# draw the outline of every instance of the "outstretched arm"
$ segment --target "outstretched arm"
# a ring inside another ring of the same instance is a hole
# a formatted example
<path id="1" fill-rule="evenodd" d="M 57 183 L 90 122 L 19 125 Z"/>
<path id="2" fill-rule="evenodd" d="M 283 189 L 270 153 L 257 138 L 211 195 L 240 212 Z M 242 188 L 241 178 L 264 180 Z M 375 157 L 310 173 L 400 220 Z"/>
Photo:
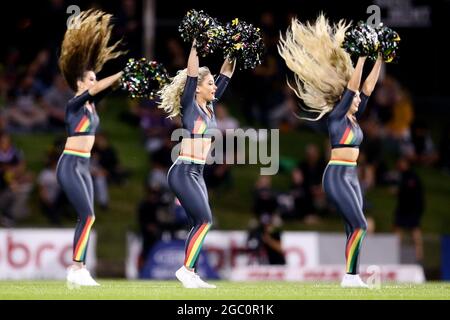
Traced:
<path id="1" fill-rule="evenodd" d="M 187 78 L 185 86 L 180 101 L 184 108 L 185 109 L 195 98 L 199 68 L 199 59 L 195 45 L 195 41 L 194 39 L 191 49 L 188 60 L 187 73 Z"/>
<path id="2" fill-rule="evenodd" d="M 336 105 L 330 114 L 330 117 L 341 118 L 345 117 L 351 105 L 356 93 L 359 89 L 364 65 L 366 57 L 359 57 L 357 64 L 351 77 L 347 85 L 347 89 L 344 91 L 340 100 Z"/>
<path id="3" fill-rule="evenodd" d="M 358 60 L 357 64 L 351 77 L 347 85 L 347 88 L 352 91 L 355 92 L 359 90 L 361 81 L 362 73 L 366 57 L 359 57 Z"/>
<path id="4" fill-rule="evenodd" d="M 377 59 L 370 73 L 364 83 L 362 87 L 362 91 L 366 96 L 370 96 L 373 91 L 378 80 L 381 68 L 382 62 L 383 62 L 381 54 L 379 54 Z"/>
<path id="5" fill-rule="evenodd" d="M 361 101 L 359 105 L 357 113 L 355 115 L 357 119 L 361 117 L 365 110 L 367 105 L 368 100 L 373 91 L 378 80 L 381 68 L 382 62 L 383 62 L 381 54 L 380 54 L 377 59 L 369 75 L 365 81 L 362 87 L 361 93 L 360 95 Z"/>
<path id="6" fill-rule="evenodd" d="M 123 72 L 122 71 L 103 79 L 99 81 L 93 86 L 87 91 L 89 91 L 89 95 L 94 96 L 95 96 L 101 92 L 111 87 L 116 85 L 123 74 Z"/>
<path id="7" fill-rule="evenodd" d="M 225 90 L 228 85 L 229 81 L 233 74 L 235 69 L 236 64 L 236 60 L 235 59 L 231 60 L 226 59 L 223 64 L 221 68 L 220 73 L 215 83 L 217 87 L 216 93 L 215 94 L 215 98 L 219 100 L 222 96 Z"/>
<path id="8" fill-rule="evenodd" d="M 231 60 L 225 59 L 225 60 L 221 68 L 220 73 L 228 77 L 229 78 L 231 78 L 234 72 L 236 64 L 236 60 L 235 59 Z"/>
<path id="9" fill-rule="evenodd" d="M 75 97 L 68 102 L 67 109 L 74 111 L 80 108 L 88 101 L 96 103 L 98 102 L 105 96 L 112 91 L 114 86 L 116 86 L 119 82 L 119 80 L 122 76 L 123 72 L 120 72 L 113 75 L 98 81 L 97 83 L 80 95 Z"/>
<path id="10" fill-rule="evenodd" d="M 187 75 L 191 77 L 198 77 L 199 63 L 199 59 L 195 45 L 195 39 L 192 44 L 192 45 L 189 56 L 188 61 L 187 71 Z"/>

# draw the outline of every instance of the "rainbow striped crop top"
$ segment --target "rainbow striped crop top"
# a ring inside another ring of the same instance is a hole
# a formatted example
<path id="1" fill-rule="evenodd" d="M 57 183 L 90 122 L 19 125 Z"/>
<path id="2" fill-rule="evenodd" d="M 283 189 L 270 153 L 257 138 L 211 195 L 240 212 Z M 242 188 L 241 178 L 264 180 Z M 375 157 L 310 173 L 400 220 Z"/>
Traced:
<path id="1" fill-rule="evenodd" d="M 101 93 L 95 96 L 91 96 L 88 91 L 87 91 L 82 94 L 71 99 L 68 103 L 66 107 L 65 120 L 67 133 L 69 137 L 74 136 L 95 135 L 97 128 L 99 124 L 99 117 L 95 109 L 95 103 L 99 101 L 104 95 L 104 93 Z M 86 105 L 87 102 L 90 102 L 92 106 L 91 112 Z"/>
<path id="2" fill-rule="evenodd" d="M 348 89 L 345 89 L 342 99 L 338 102 L 330 113 L 327 120 L 329 135 L 332 148 L 338 148 L 349 147 L 358 148 L 363 139 L 363 133 L 358 124 L 354 124 L 346 115 L 351 105 L 356 93 Z M 361 116 L 365 109 L 367 104 L 368 96 L 361 92 L 360 94 L 361 102 L 355 115 L 357 119 Z"/>
<path id="3" fill-rule="evenodd" d="M 217 127 L 214 111 L 214 105 L 217 100 L 221 98 L 229 82 L 230 78 L 222 74 L 220 74 L 215 81 L 217 88 L 215 94 L 215 100 L 207 106 L 210 116 L 196 103 L 195 96 L 198 78 L 188 76 L 183 93 L 181 97 L 181 111 L 183 128 L 188 130 L 191 133 L 192 137 L 209 137 L 208 130 Z"/>

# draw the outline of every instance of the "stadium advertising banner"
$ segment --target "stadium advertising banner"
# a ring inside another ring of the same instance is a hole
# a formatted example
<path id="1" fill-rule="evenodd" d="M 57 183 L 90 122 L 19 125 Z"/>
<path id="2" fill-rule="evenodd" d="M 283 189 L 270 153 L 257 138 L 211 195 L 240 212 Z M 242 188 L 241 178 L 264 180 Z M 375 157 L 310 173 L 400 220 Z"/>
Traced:
<path id="1" fill-rule="evenodd" d="M 66 275 L 66 269 L 72 262 L 73 229 L 0 229 L 0 279 L 65 279 Z M 96 236 L 94 231 L 90 236 L 90 241 L 87 254 L 87 263 L 90 269 L 94 272 L 96 264 Z"/>
<path id="2" fill-rule="evenodd" d="M 208 274 L 211 278 L 216 276 L 212 274 L 211 269 L 216 271 L 219 277 L 226 279 L 230 277 L 230 274 L 233 268 L 255 264 L 259 263 L 257 253 L 248 250 L 247 241 L 247 233 L 243 231 L 211 231 L 205 241 L 203 247 L 206 254 L 200 258 L 200 264 L 205 266 L 203 273 Z M 176 241 L 164 242 L 158 244 L 150 253 L 146 265 L 145 270 L 140 272 L 137 269 L 137 263 L 141 245 L 139 238 L 129 233 L 128 238 L 128 256 L 126 264 L 126 270 L 127 278 L 135 279 L 141 276 L 145 278 L 149 275 L 166 275 L 155 278 L 164 279 L 168 276 L 173 279 L 173 272 L 169 273 L 166 271 L 178 268 L 183 263 L 184 247 L 184 242 L 180 243 Z M 282 237 L 282 243 L 286 256 L 286 260 L 287 264 L 294 267 L 315 266 L 318 264 L 318 248 L 319 234 L 312 232 L 285 232 Z M 165 251 L 170 252 L 171 259 L 162 259 L 163 256 L 168 256 Z M 178 260 L 176 266 L 173 266 L 173 260 Z M 178 248 L 178 254 L 173 253 L 176 248 Z"/>
<path id="3" fill-rule="evenodd" d="M 282 236 L 282 246 L 285 253 L 286 265 L 278 266 L 261 264 L 260 256 L 253 250 L 249 250 L 247 233 L 243 231 L 211 231 L 204 243 L 204 248 L 199 261 L 199 273 L 206 278 L 211 279 L 221 278 L 236 281 L 268 281 L 272 280 L 289 281 L 339 281 L 345 273 L 341 252 L 335 253 L 345 242 L 345 235 L 329 233 L 305 232 L 284 232 Z M 363 278 L 372 281 L 383 281 L 421 283 L 425 281 L 423 267 L 416 265 L 400 265 L 398 240 L 394 235 L 384 234 L 368 236 L 365 246 L 370 249 L 362 256 L 361 274 Z M 128 256 L 126 264 L 126 273 L 128 279 L 173 279 L 175 271 L 183 264 L 184 250 L 184 242 L 180 240 L 160 241 L 152 248 L 142 269 L 138 271 L 137 264 L 138 258 L 141 248 L 140 238 L 133 234 L 128 234 Z"/>

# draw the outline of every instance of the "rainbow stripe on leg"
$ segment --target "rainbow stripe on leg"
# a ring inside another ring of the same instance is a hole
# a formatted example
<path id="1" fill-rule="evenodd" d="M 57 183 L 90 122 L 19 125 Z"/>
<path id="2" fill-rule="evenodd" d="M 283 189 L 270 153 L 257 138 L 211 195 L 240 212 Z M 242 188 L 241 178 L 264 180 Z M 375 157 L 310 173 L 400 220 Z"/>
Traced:
<path id="1" fill-rule="evenodd" d="M 363 229 L 356 229 L 351 235 L 347 242 L 346 251 L 346 272 L 350 274 L 355 274 L 356 270 L 357 258 L 358 258 L 361 245 L 367 231 Z"/>
<path id="2" fill-rule="evenodd" d="M 81 262 L 85 261 L 86 251 L 89 237 L 92 226 L 95 220 L 94 216 L 89 215 L 86 222 L 81 235 L 74 250 L 73 255 L 73 260 L 76 261 Z"/>
<path id="3" fill-rule="evenodd" d="M 211 227 L 211 224 L 207 223 L 203 224 L 202 224 L 198 230 L 194 235 L 191 240 L 188 246 L 184 263 L 185 267 L 192 269 L 193 268 L 201 250 L 202 245 L 206 235 Z"/>

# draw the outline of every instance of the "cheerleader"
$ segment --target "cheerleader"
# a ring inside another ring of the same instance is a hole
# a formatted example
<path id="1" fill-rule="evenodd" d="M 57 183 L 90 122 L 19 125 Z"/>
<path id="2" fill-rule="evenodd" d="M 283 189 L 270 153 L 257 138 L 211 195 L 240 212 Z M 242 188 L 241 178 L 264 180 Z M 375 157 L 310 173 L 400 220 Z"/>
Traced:
<path id="1" fill-rule="evenodd" d="M 111 46 L 107 46 L 111 36 L 112 26 L 110 25 L 111 15 L 97 10 L 91 10 L 80 13 L 72 22 L 73 28 L 67 30 L 62 44 L 59 65 L 61 71 L 70 88 L 76 93 L 66 106 L 65 120 L 67 132 L 67 138 L 64 150 L 59 160 L 57 168 L 57 175 L 58 181 L 70 202 L 77 212 L 78 220 L 75 228 L 73 244 L 73 264 L 68 268 L 67 279 L 68 283 L 83 286 L 95 286 L 99 285 L 91 276 L 86 267 L 86 256 L 91 229 L 95 220 L 93 184 L 89 166 L 90 162 L 90 153 L 94 143 L 96 131 L 99 125 L 99 117 L 96 110 L 96 104 L 117 85 L 123 73 L 120 72 L 98 81 L 96 75 L 107 61 L 119 57 L 123 52 L 116 51 L 119 41 Z"/>
<path id="2" fill-rule="evenodd" d="M 357 174 L 357 161 L 359 153 L 359 147 L 363 139 L 363 134 L 358 122 L 365 109 L 368 100 L 377 82 L 383 60 L 380 54 L 366 80 L 360 89 L 362 73 L 366 57 L 359 57 L 355 69 L 349 54 L 341 47 L 347 30 L 350 26 L 341 21 L 336 25 L 330 26 L 324 16 L 320 15 L 314 24 L 303 24 L 296 19 L 292 21 L 291 29 L 287 31 L 286 37 L 281 39 L 278 48 L 280 53 L 287 65 L 295 74 L 296 85 L 291 87 L 307 106 L 306 110 L 318 113 L 318 117 L 305 119 L 315 121 L 326 115 L 327 123 L 331 145 L 331 157 L 323 176 L 323 188 L 328 198 L 336 207 L 343 217 L 347 239 L 345 250 L 346 266 L 346 273 L 341 283 L 342 287 L 368 287 L 359 276 L 358 265 L 361 247 L 367 228 L 367 223 L 362 210 L 363 206 L 363 200 Z"/>
<path id="3" fill-rule="evenodd" d="M 168 172 L 168 179 L 169 185 L 188 215 L 191 225 L 191 229 L 185 244 L 185 254 L 184 265 L 175 273 L 178 280 L 187 288 L 215 288 L 216 286 L 203 281 L 196 272 L 199 258 L 203 242 L 213 223 L 211 210 L 208 201 L 208 193 L 203 176 L 203 171 L 206 160 L 211 147 L 211 134 L 209 130 L 217 127 L 214 109 L 214 104 L 223 94 L 235 69 L 235 61 L 225 61 L 216 80 L 207 67 L 199 67 L 199 60 L 194 40 L 189 56 L 187 69 L 179 71 L 170 84 L 164 87 L 160 92 L 161 100 L 159 107 L 165 110 L 170 117 L 181 116 L 183 128 L 189 131 L 191 136 L 182 140 L 180 154 Z"/>

